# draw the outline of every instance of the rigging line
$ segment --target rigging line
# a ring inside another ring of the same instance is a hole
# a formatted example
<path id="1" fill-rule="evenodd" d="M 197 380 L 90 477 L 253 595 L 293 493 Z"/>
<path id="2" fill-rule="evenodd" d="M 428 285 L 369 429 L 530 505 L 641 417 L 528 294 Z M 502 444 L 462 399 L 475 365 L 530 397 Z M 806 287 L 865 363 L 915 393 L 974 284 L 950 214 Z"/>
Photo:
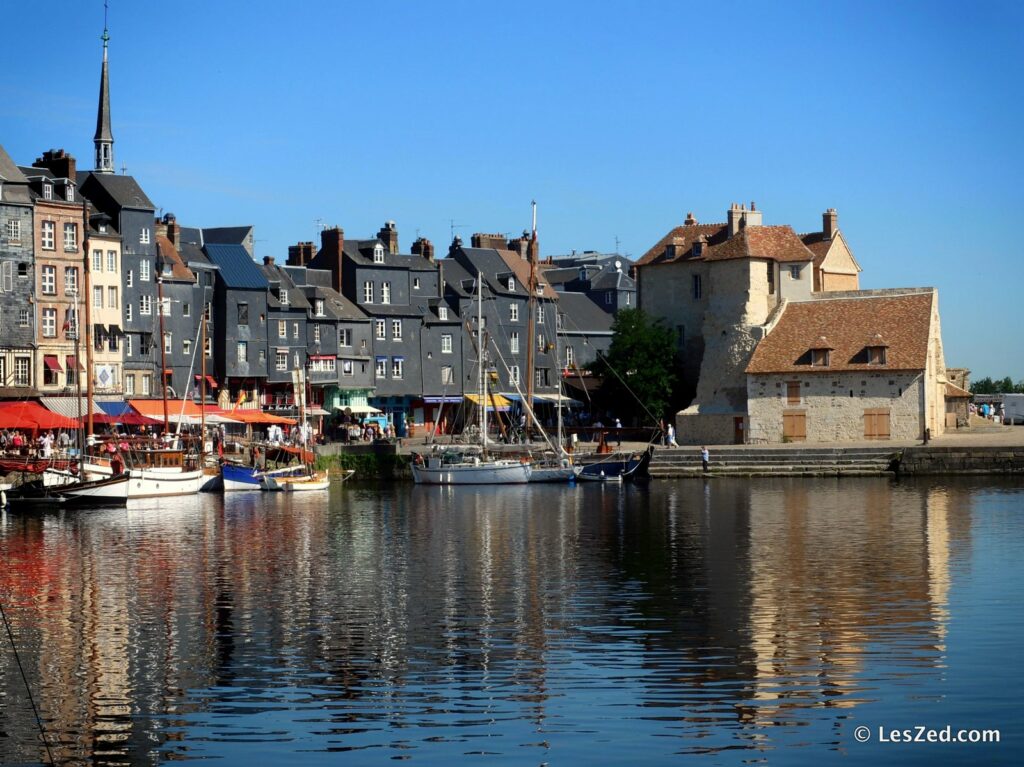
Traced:
<path id="1" fill-rule="evenodd" d="M 540 432 L 546 443 L 551 450 L 557 454 L 559 452 L 551 441 L 544 428 L 537 417 L 531 403 L 526 403 L 526 398 L 523 394 L 517 381 L 512 383 L 521 399 L 521 402 Z M 494 348 L 499 360 L 505 368 L 506 372 L 509 372 L 509 366 L 495 343 Z"/>
<path id="2" fill-rule="evenodd" d="M 46 735 L 45 729 L 34 699 L 31 688 L 22 664 L 17 648 L 11 627 L 4 609 L 2 601 L 0 601 L 0 612 L 12 649 L 17 665 L 24 683 L 49 762 L 51 765 L 55 764 Z"/>
<path id="3" fill-rule="evenodd" d="M 608 362 L 607 357 L 599 351 L 597 351 L 598 357 L 606 362 L 608 371 L 610 370 L 639 404 L 651 419 L 654 424 L 658 424 L 658 420 L 654 416 L 647 407 L 645 403 L 641 401 L 634 391 L 629 386 L 626 382 L 612 366 Z"/>

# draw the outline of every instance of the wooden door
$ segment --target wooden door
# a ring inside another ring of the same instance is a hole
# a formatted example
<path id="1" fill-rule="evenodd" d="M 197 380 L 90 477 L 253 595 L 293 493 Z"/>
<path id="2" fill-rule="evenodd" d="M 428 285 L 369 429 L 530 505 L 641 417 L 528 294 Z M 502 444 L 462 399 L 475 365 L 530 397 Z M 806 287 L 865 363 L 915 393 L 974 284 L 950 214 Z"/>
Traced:
<path id="1" fill-rule="evenodd" d="M 872 408 L 864 410 L 864 435 L 865 439 L 873 439 L 886 440 L 890 439 L 890 413 L 889 409 L 879 408 Z"/>
<path id="2" fill-rule="evenodd" d="M 784 441 L 802 441 L 806 440 L 806 415 L 805 411 L 783 411 L 783 435 Z"/>
<path id="3" fill-rule="evenodd" d="M 744 444 L 744 417 L 734 417 L 734 444 Z"/>

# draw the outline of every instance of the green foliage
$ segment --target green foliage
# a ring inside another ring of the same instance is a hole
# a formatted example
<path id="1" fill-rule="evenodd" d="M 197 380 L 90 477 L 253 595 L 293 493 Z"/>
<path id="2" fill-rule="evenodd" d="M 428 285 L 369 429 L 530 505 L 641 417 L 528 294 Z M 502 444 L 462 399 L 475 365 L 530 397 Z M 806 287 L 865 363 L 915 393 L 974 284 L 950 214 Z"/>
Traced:
<path id="1" fill-rule="evenodd" d="M 1015 385 L 1010 376 L 1006 376 L 1004 379 L 994 381 L 989 377 L 983 378 L 971 383 L 970 388 L 971 393 L 988 395 L 995 394 L 1018 393 L 1024 393 L 1024 380 L 1018 381 Z"/>
<path id="2" fill-rule="evenodd" d="M 599 358 L 592 368 L 597 374 L 603 376 L 601 399 L 604 407 L 612 411 L 626 423 L 632 422 L 643 425 L 653 425 L 664 415 L 669 406 L 675 381 L 675 358 L 674 341 L 671 331 L 659 321 L 654 321 L 640 309 L 627 309 L 619 312 L 612 327 L 613 338 L 607 355 Z"/>

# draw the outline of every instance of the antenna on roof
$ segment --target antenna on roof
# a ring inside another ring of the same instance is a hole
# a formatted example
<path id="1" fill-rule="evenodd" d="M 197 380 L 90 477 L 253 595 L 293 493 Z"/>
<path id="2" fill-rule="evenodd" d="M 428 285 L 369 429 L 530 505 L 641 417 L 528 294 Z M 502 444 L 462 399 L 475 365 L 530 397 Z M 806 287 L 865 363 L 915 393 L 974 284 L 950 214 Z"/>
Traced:
<path id="1" fill-rule="evenodd" d="M 615 254 L 619 254 L 620 240 L 616 234 L 614 238 L 615 242 Z"/>
<path id="2" fill-rule="evenodd" d="M 126 175 L 127 167 L 126 165 L 123 161 L 122 164 L 121 169 L 122 175 Z"/>
<path id="3" fill-rule="evenodd" d="M 460 228 L 464 228 L 465 225 L 457 224 L 454 223 L 454 219 L 450 219 L 450 241 L 454 241 L 455 237 L 455 229 Z"/>

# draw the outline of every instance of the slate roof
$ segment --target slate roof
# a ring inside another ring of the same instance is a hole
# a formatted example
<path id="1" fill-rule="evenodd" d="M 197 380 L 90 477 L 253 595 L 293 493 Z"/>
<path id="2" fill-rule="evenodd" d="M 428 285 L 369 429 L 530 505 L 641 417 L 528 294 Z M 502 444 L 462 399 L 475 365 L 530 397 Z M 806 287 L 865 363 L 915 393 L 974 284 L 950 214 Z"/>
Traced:
<path id="1" fill-rule="evenodd" d="M 241 245 L 233 244 L 218 244 L 210 243 L 205 246 L 204 250 L 209 260 L 219 268 L 222 279 L 229 288 L 256 289 L 268 289 L 268 282 L 264 274 Z"/>
<path id="2" fill-rule="evenodd" d="M 26 184 L 28 181 L 26 177 L 7 153 L 2 145 L 0 145 L 0 178 L 7 182 L 12 183 Z"/>
<path id="3" fill-rule="evenodd" d="M 361 265 L 391 267 L 407 269 L 414 271 L 432 271 L 436 268 L 435 264 L 422 256 L 411 254 L 390 254 L 385 244 L 377 238 L 364 240 L 352 240 L 346 239 L 343 244 L 343 252 L 356 263 Z M 383 263 L 375 263 L 373 259 L 373 249 L 379 244 L 384 247 Z"/>
<path id="4" fill-rule="evenodd" d="M 635 290 L 636 286 L 634 280 L 630 277 L 626 271 L 622 271 L 616 270 L 613 264 L 604 269 L 597 276 L 591 278 L 591 289 L 596 290 Z"/>
<path id="5" fill-rule="evenodd" d="M 461 297 L 469 297 L 473 294 L 463 288 L 464 283 L 475 280 L 475 275 L 471 275 L 458 261 L 450 257 L 438 260 L 444 284 L 440 287 L 443 295 L 446 290 L 451 290 Z"/>
<path id="6" fill-rule="evenodd" d="M 270 284 L 276 284 L 288 293 L 288 304 L 282 304 L 277 296 L 272 292 L 268 294 L 268 308 L 286 310 L 308 310 L 311 306 L 302 291 L 283 268 L 275 264 L 264 264 L 258 267 Z"/>
<path id="7" fill-rule="evenodd" d="M 28 184 L 28 180 L 0 144 L 0 180 L 2 188 L 2 196 L 0 202 L 19 204 L 31 204 L 31 199 Z"/>
<path id="8" fill-rule="evenodd" d="M 613 316 L 602 309 L 583 293 L 565 292 L 559 294 L 558 312 L 565 315 L 560 332 L 564 334 L 593 334 L 597 333 L 610 335 L 613 321 Z"/>
<path id="9" fill-rule="evenodd" d="M 161 235 L 157 235 L 156 240 L 159 256 L 171 264 L 171 279 L 180 280 L 195 282 L 195 275 L 184 263 L 180 254 L 168 237 Z"/>
<path id="10" fill-rule="evenodd" d="M 241 226 L 239 227 L 225 227 L 205 228 L 201 229 L 202 236 L 205 243 L 222 244 L 242 244 L 248 236 L 252 234 L 253 226 Z"/>
<path id="11" fill-rule="evenodd" d="M 787 304 L 776 325 L 758 345 L 746 369 L 746 373 L 833 373 L 839 371 L 862 371 L 923 370 L 926 364 L 934 291 L 910 294 L 822 299 Z M 864 350 L 878 333 L 887 344 L 885 365 L 867 364 Z M 809 365 L 809 349 L 822 346 L 821 336 L 828 340 L 824 345 L 831 348 L 830 363 L 826 368 Z"/>
<path id="12" fill-rule="evenodd" d="M 92 186 L 97 186 L 120 208 L 128 208 L 155 211 L 155 206 L 132 176 L 107 173 L 97 173 L 90 171 L 78 171 L 77 176 L 77 184 L 86 196 L 93 200 L 94 194 L 89 191 Z"/>
<path id="13" fill-rule="evenodd" d="M 495 294 L 526 297 L 530 270 L 529 263 L 513 251 L 501 249 L 461 247 L 460 251 L 469 262 L 481 273 Z M 541 270 L 538 270 L 538 279 L 543 288 L 539 297 L 551 300 L 557 300 L 557 295 L 548 283 Z M 516 290 L 508 291 L 507 282 L 498 276 L 508 274 L 516 277 Z M 470 277 L 475 280 L 475 274 Z"/>

